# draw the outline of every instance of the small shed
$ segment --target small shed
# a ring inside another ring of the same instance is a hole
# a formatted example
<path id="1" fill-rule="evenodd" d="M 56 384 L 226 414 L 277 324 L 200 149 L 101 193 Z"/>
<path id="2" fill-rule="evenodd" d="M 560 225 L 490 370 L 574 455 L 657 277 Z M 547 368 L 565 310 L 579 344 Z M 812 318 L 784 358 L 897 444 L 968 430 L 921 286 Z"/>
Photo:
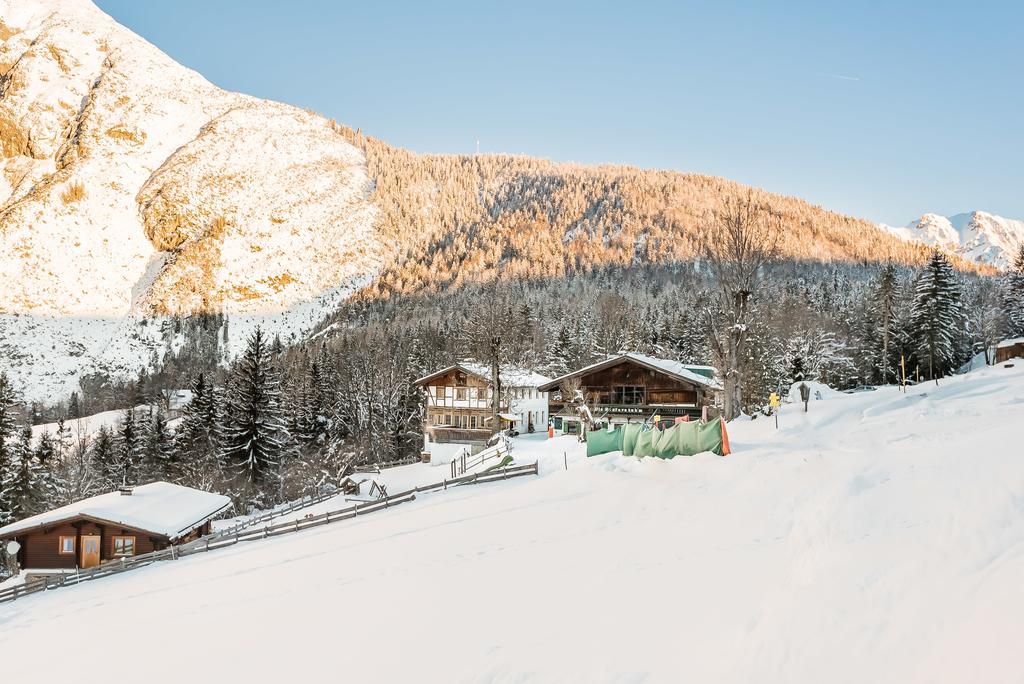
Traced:
<path id="1" fill-rule="evenodd" d="M 19 544 L 18 561 L 21 568 L 28 570 L 69 570 L 90 568 L 111 560 L 143 554 L 188 541 L 210 531 L 211 520 L 231 505 L 228 497 L 166 482 L 154 482 L 133 488 L 129 487 L 89 498 L 24 519 L 0 528 L 0 541 L 16 540 Z"/>
<path id="2" fill-rule="evenodd" d="M 1024 338 L 1014 338 L 1001 341 L 996 348 L 995 363 L 1001 363 L 1013 358 L 1017 358 L 1024 359 Z"/>

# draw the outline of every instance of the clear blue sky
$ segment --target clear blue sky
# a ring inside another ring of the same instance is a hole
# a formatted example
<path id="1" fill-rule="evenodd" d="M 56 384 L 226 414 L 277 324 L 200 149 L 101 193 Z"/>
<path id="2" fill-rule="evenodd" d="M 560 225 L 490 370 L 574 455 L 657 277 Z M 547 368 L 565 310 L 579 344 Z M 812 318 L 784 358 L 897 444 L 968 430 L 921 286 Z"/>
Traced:
<path id="1" fill-rule="evenodd" d="M 918 2 L 578 2 L 362 2 L 237 0 L 98 0 L 98 5 L 116 19 L 222 87 L 310 108 L 395 144 L 420 152 L 471 152 L 480 138 L 482 151 L 519 153 L 586 163 L 610 162 L 715 174 L 811 200 L 832 209 L 891 223 L 905 223 L 927 211 L 948 214 L 978 209 L 1024 219 L 1024 3 L 922 1 Z"/>

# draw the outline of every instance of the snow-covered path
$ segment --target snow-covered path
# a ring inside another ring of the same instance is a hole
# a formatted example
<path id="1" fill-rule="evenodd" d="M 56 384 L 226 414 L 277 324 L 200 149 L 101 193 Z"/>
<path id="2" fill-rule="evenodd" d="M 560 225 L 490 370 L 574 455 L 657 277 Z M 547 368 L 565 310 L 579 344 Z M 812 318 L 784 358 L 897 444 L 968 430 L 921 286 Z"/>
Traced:
<path id="1" fill-rule="evenodd" d="M 118 644 L 118 666 L 153 681 L 422 681 L 426 682 L 773 681 L 1021 681 L 1024 670 L 1018 650 L 1024 615 L 1024 363 L 1014 368 L 991 368 L 901 394 L 892 389 L 813 402 L 807 415 L 787 405 L 778 432 L 768 419 L 732 424 L 733 456 L 634 460 L 611 455 L 585 460 L 572 438 L 525 437 L 517 441 L 517 458 L 541 458 L 541 477 L 448 490 L 366 518 L 171 563 L 0 606 L 0 652 L 11 681 L 28 681 L 38 673 L 31 664 L 46 658 L 48 680 L 108 681 L 109 662 L 85 668 L 98 643 Z"/>

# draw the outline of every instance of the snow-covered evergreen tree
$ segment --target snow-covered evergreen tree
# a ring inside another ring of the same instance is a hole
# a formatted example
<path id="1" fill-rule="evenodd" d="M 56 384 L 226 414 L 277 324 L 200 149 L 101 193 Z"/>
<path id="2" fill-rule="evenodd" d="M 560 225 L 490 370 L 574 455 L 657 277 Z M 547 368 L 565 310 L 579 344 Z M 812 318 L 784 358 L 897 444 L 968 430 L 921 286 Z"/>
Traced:
<path id="1" fill-rule="evenodd" d="M 139 426 L 133 409 L 128 409 L 124 413 L 117 432 L 116 467 L 111 485 L 115 486 L 139 484 L 139 466 L 142 459 L 142 451 L 144 443 L 142 431 Z"/>
<path id="2" fill-rule="evenodd" d="M 271 354 L 261 329 L 257 328 L 248 341 L 247 347 L 236 367 L 230 387 L 222 447 L 222 457 L 237 476 L 240 497 L 248 504 L 265 505 L 278 498 L 281 464 L 293 451 L 292 440 L 286 429 L 281 403 L 278 374 L 271 361 Z"/>
<path id="3" fill-rule="evenodd" d="M 217 388 L 210 384 L 205 373 L 199 372 L 191 384 L 192 399 L 182 407 L 181 420 L 175 434 L 175 444 L 180 462 L 182 481 L 187 485 L 204 489 L 214 488 L 223 478 L 223 465 L 220 459 L 220 436 L 222 420 L 222 398 Z"/>
<path id="4" fill-rule="evenodd" d="M 946 257 L 936 249 L 917 278 L 911 324 L 916 359 L 923 374 L 930 379 L 937 379 L 953 370 L 957 363 L 958 352 L 956 341 L 963 327 L 964 317 L 961 289 L 956 273 Z"/>
<path id="5" fill-rule="evenodd" d="M 114 434 L 106 425 L 101 425 L 88 447 L 88 461 L 94 480 L 94 485 L 97 492 L 104 492 L 112 490 L 121 484 L 123 472 L 120 462 L 118 445 Z"/>
<path id="6" fill-rule="evenodd" d="M 69 456 L 70 444 L 62 445 L 61 440 L 40 439 L 34 450 L 32 446 L 32 432 L 30 427 L 26 426 L 21 430 L 20 451 L 24 454 L 31 454 L 34 461 L 35 476 L 32 484 L 39 511 L 43 511 L 57 503 L 63 503 L 67 489 L 67 484 L 61 473 Z M 60 426 L 59 430 L 66 430 L 65 426 Z M 44 433 L 43 437 L 49 436 Z"/>
<path id="7" fill-rule="evenodd" d="M 19 439 L 14 442 L 6 496 L 10 507 L 10 515 L 13 520 L 19 520 L 42 511 L 47 505 L 42 488 L 42 475 L 37 454 L 46 454 L 43 458 L 51 456 L 53 452 L 52 443 L 48 433 L 44 433 L 35 454 L 31 447 L 31 439 Z"/>
<path id="8" fill-rule="evenodd" d="M 894 335 L 894 327 L 896 320 L 896 307 L 899 290 L 899 284 L 895 265 L 888 264 L 882 268 L 875 282 L 870 302 L 873 318 L 872 337 L 878 341 L 878 354 L 876 367 L 879 372 L 882 384 L 886 384 L 897 376 L 892 366 L 890 352 Z"/>
<path id="9" fill-rule="evenodd" d="M 1007 326 L 1007 333 L 1009 337 L 1024 337 L 1024 246 L 1022 244 L 1012 266 L 1003 278 L 1001 285 L 1001 299 Z"/>
<path id="10" fill-rule="evenodd" d="M 0 526 L 13 519 L 14 507 L 11 492 L 17 464 L 17 425 L 15 413 L 18 403 L 18 395 L 13 385 L 5 373 L 0 373 Z"/>
<path id="11" fill-rule="evenodd" d="M 179 482 L 181 478 L 181 464 L 178 458 L 173 435 L 168 426 L 167 421 L 162 409 L 158 408 L 153 415 L 144 425 L 140 469 L 140 482 L 164 481 Z"/>

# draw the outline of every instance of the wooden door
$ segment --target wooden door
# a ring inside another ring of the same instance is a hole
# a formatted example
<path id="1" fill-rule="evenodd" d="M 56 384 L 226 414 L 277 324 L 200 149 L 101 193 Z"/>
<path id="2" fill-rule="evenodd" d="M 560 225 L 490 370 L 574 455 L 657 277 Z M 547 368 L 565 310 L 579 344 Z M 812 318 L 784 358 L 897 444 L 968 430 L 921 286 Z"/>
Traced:
<path id="1" fill-rule="evenodd" d="M 81 538 L 82 558 L 81 567 L 86 569 L 100 565 L 100 543 L 101 537 L 98 535 L 83 535 Z"/>

